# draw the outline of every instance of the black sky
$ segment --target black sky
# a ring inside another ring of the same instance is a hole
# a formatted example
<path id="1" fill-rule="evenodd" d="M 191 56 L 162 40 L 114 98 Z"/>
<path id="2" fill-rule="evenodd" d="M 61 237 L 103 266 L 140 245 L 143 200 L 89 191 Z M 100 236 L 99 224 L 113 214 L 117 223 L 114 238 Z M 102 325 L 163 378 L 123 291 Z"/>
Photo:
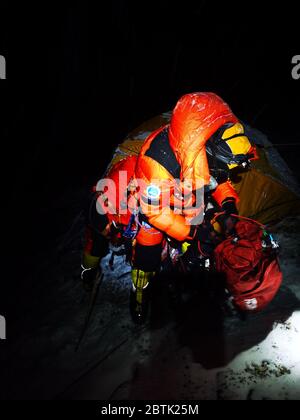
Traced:
<path id="1" fill-rule="evenodd" d="M 266 11 L 252 3 L 237 6 L 228 2 L 189 1 L 177 5 L 171 1 L 151 2 L 113 1 L 89 3 L 81 0 L 57 5 L 45 2 L 35 7 L 26 5 L 11 11 L 11 60 L 8 60 L 9 84 L 14 93 L 10 95 L 11 103 L 10 135 L 14 140 L 14 150 L 23 163 L 26 156 L 25 172 L 42 171 L 47 181 L 53 176 L 53 165 L 68 180 L 74 176 L 82 177 L 97 174 L 111 152 L 106 145 L 119 143 L 128 131 L 144 120 L 172 107 L 183 93 L 194 91 L 215 91 L 225 98 L 239 117 L 276 136 L 299 137 L 297 117 L 299 108 L 300 83 L 291 79 L 291 59 L 297 52 L 296 28 L 293 24 L 295 10 L 272 4 L 272 10 Z"/>

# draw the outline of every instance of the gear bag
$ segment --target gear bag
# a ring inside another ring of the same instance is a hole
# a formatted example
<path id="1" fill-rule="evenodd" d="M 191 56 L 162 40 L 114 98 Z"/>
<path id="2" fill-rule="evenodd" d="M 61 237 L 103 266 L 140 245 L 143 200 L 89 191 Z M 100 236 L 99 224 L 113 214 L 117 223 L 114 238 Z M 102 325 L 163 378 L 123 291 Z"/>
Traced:
<path id="1" fill-rule="evenodd" d="M 225 274 L 227 287 L 233 297 L 234 302 L 237 307 L 244 311 L 259 311 L 266 307 L 273 299 L 277 293 L 282 283 L 282 274 L 279 264 L 276 251 L 278 245 L 270 234 L 266 232 L 265 228 L 257 222 L 249 219 L 240 218 L 235 227 L 235 234 L 224 241 L 215 249 L 216 270 Z"/>

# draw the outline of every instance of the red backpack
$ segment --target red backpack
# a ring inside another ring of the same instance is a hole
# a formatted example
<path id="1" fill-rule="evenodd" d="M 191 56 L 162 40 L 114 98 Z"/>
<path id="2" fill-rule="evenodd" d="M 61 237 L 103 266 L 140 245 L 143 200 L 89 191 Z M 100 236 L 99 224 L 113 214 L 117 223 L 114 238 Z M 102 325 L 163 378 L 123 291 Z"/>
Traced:
<path id="1" fill-rule="evenodd" d="M 215 250 L 216 270 L 225 274 L 227 287 L 233 297 L 235 305 L 242 310 L 247 311 L 259 311 L 268 305 L 276 295 L 282 283 L 282 274 L 274 248 L 277 248 L 272 237 L 266 232 L 263 226 L 252 220 L 240 218 L 235 227 L 236 234 L 222 242 Z"/>

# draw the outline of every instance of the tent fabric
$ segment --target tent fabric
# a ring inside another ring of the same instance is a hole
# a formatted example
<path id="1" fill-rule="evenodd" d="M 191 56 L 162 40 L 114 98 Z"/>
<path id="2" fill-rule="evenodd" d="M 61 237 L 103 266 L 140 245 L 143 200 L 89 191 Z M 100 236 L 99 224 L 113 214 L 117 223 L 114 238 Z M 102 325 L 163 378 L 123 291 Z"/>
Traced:
<path id="1" fill-rule="evenodd" d="M 128 156 L 138 155 L 145 141 L 150 134 L 161 127 L 167 125 L 171 121 L 172 112 L 166 112 L 151 119 L 143 123 L 131 132 L 125 139 L 117 148 L 114 154 L 111 162 L 108 167 L 107 171 L 108 173 L 113 165 Z"/>
<path id="2" fill-rule="evenodd" d="M 259 131 L 245 124 L 247 135 L 253 143 L 257 145 L 258 152 L 260 159 L 253 162 L 252 169 L 244 173 L 239 173 L 237 179 L 232 182 L 240 197 L 239 210 L 241 215 L 252 218 L 262 223 L 266 224 L 280 220 L 287 216 L 295 216 L 300 214 L 300 192 L 299 187 L 290 170 L 280 155 L 266 136 Z M 147 137 L 154 131 L 165 125 L 169 124 L 172 116 L 172 112 L 167 112 L 145 122 L 129 134 L 124 141 L 117 147 L 107 171 L 116 163 L 128 156 L 137 156 L 139 153 Z"/>
<path id="3" fill-rule="evenodd" d="M 253 219 L 265 224 L 280 220 L 284 217 L 288 215 L 290 216 L 300 214 L 300 198 L 278 181 L 256 169 L 252 169 L 246 173 L 241 175 L 241 179 L 238 183 L 234 183 L 234 186 L 240 197 L 240 201 L 238 205 L 239 214 Z"/>
<path id="4" fill-rule="evenodd" d="M 244 124 L 246 131 L 247 136 L 251 139 L 253 143 L 257 145 L 258 151 L 263 151 L 263 154 L 260 155 L 260 161 L 257 161 L 256 164 L 258 169 L 262 169 L 261 165 L 262 161 L 266 161 L 269 165 L 267 170 L 269 175 L 273 176 L 284 185 L 298 196 L 300 197 L 300 187 L 297 181 L 294 177 L 290 169 L 286 163 L 277 150 L 263 133 L 258 130 L 253 128 L 246 124 Z M 269 169 L 272 168 L 272 171 Z"/>

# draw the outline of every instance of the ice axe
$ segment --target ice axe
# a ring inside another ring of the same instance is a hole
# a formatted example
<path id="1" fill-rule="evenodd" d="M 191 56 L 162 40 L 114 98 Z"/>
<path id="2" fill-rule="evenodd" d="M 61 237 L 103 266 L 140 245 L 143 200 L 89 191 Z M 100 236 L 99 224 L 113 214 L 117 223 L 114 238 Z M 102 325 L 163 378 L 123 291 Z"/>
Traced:
<path id="1" fill-rule="evenodd" d="M 96 278 L 92 289 L 90 295 L 90 299 L 87 313 L 82 331 L 75 349 L 75 352 L 77 352 L 88 328 L 91 317 L 95 304 L 96 298 L 98 294 L 99 288 L 103 280 L 104 275 L 103 273 L 101 274 L 99 273 Z"/>

